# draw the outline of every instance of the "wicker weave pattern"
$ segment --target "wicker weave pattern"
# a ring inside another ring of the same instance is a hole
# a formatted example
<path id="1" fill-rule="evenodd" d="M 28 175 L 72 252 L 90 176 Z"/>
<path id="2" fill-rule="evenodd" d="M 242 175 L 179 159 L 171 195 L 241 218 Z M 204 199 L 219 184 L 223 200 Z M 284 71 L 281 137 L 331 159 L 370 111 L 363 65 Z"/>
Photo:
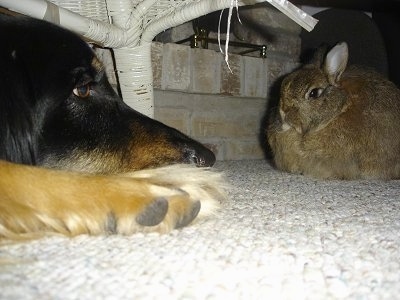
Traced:
<path id="1" fill-rule="evenodd" d="M 64 0 L 51 0 L 51 2 L 60 6 L 89 18 L 104 22 L 108 22 L 108 18 L 106 2 L 103 0 L 102 1 L 96 0 L 82 0 L 78 1 Z"/>
<path id="2" fill-rule="evenodd" d="M 114 48 L 116 63 L 116 69 L 123 98 L 131 106 L 142 113 L 152 117 L 154 112 L 153 97 L 153 86 L 151 62 L 150 43 L 156 35 L 164 30 L 181 24 L 211 12 L 236 5 L 247 5 L 266 1 L 273 5 L 304 27 L 309 30 L 316 24 L 315 20 L 285 0 L 149 0 L 48 0 L 17 0 L 0 0 L 0 5 L 37 18 L 44 18 L 49 10 L 58 10 L 54 15 L 61 16 L 55 20 L 50 20 L 77 32 L 88 39 L 104 46 Z M 59 6 L 50 5 L 48 3 L 53 3 Z"/>

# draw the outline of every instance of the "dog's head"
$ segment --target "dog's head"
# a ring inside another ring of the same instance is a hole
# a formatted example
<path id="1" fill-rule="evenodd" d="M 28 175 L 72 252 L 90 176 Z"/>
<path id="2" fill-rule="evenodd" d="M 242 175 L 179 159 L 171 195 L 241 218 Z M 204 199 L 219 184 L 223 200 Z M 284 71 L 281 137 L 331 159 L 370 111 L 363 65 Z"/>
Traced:
<path id="1" fill-rule="evenodd" d="M 0 158 L 16 162 L 83 171 L 107 173 L 112 172 L 121 172 L 174 163 L 194 163 L 199 166 L 212 166 L 216 160 L 214 154 L 204 146 L 176 130 L 143 115 L 128 107 L 114 91 L 108 82 L 102 65 L 88 45 L 73 33 L 46 22 L 27 18 L 19 18 L 0 16 L 1 63 L 0 82 Z"/>

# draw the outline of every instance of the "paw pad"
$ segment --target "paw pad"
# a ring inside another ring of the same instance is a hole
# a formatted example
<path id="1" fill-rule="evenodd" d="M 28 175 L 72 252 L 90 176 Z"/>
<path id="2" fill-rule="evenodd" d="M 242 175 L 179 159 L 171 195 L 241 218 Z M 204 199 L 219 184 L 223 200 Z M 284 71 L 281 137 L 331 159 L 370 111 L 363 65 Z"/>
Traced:
<path id="1" fill-rule="evenodd" d="M 145 208 L 136 218 L 136 222 L 141 225 L 144 226 L 153 226 L 157 225 L 162 222 L 166 215 L 168 211 L 168 203 L 167 199 L 163 198 L 157 198 L 157 199 Z"/>
<path id="2" fill-rule="evenodd" d="M 189 212 L 181 217 L 177 222 L 175 226 L 175 228 L 180 228 L 186 226 L 194 220 L 198 214 L 201 208 L 201 203 L 202 202 L 198 201 L 194 203 L 193 204 Z"/>

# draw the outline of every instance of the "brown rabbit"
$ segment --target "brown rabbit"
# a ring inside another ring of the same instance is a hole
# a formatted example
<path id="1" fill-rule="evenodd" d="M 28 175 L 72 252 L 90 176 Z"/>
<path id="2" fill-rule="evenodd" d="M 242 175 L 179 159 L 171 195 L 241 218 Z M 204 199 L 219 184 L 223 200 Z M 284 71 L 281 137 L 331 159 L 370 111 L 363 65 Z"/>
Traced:
<path id="1" fill-rule="evenodd" d="M 400 91 L 394 84 L 375 72 L 355 67 L 346 68 L 348 57 L 348 46 L 343 42 L 338 44 L 327 53 L 326 57 L 314 58 L 313 62 L 288 75 L 282 82 L 279 110 L 271 119 L 267 131 L 267 137 L 273 153 L 274 162 L 277 168 L 288 172 L 299 173 L 317 178 L 356 179 L 364 178 L 379 179 L 391 179 L 400 178 Z"/>

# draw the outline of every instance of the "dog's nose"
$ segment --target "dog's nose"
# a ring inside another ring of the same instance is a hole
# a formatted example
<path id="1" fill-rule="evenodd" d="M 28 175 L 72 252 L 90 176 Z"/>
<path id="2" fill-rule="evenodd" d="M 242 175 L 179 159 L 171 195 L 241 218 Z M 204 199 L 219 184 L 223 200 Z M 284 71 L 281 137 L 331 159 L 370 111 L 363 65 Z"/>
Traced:
<path id="1" fill-rule="evenodd" d="M 199 147 L 194 148 L 196 149 L 191 149 L 190 152 L 190 158 L 189 156 L 190 163 L 194 163 L 196 166 L 201 167 L 209 167 L 213 166 L 216 160 L 216 158 L 213 152 L 207 148 L 203 146 Z"/>

